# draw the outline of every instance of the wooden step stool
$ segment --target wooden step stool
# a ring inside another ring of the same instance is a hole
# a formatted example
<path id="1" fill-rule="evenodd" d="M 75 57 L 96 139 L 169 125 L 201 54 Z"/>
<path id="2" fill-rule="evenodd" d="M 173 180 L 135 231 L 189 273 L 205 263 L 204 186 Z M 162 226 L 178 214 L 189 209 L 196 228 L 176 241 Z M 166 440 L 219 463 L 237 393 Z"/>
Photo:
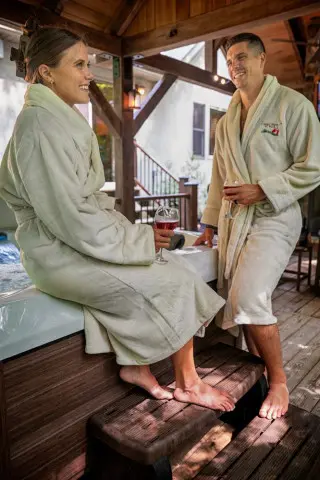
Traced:
<path id="1" fill-rule="evenodd" d="M 92 479 L 143 480 L 155 479 L 170 480 L 172 475 L 168 457 L 182 442 L 196 434 L 208 432 L 223 413 L 194 405 L 181 403 L 174 400 L 164 401 L 147 398 L 143 390 L 135 390 L 116 404 L 95 415 L 90 419 L 88 432 L 91 439 L 89 459 L 89 471 Z M 245 395 L 263 375 L 264 365 L 260 359 L 248 353 L 220 343 L 198 354 L 195 359 L 198 373 L 208 383 L 228 391 L 237 401 Z M 173 380 L 172 371 L 165 373 L 158 383 L 170 385 Z"/>
<path id="2" fill-rule="evenodd" d="M 290 404 L 288 412 L 284 417 L 276 420 L 268 420 L 257 417 L 232 440 L 199 474 L 195 476 L 193 480 L 249 480 L 269 480 L 273 479 L 282 480 L 319 480 L 320 476 L 320 418 Z"/>

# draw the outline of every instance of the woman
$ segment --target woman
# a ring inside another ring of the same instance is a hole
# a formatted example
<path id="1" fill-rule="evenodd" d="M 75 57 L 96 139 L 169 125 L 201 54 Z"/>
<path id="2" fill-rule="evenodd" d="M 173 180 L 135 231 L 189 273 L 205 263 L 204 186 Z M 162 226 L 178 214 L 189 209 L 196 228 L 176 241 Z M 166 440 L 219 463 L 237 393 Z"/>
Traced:
<path id="1" fill-rule="evenodd" d="M 155 252 L 161 247 L 168 247 L 172 233 L 164 230 L 155 230 L 149 225 L 134 225 L 114 209 L 114 200 L 99 190 L 105 182 L 96 137 L 86 121 L 73 105 L 89 102 L 89 84 L 93 77 L 89 70 L 87 46 L 82 38 L 64 29 L 42 28 L 31 35 L 26 54 L 27 79 L 31 84 L 26 94 L 24 107 L 17 120 L 12 137 L 6 150 L 0 169 L 0 193 L 14 211 L 18 224 L 16 237 L 21 249 L 22 262 L 37 288 L 51 295 L 83 304 L 85 315 L 86 353 L 115 352 L 118 364 L 122 365 L 120 375 L 123 380 L 140 386 L 159 399 L 172 398 L 172 393 L 161 387 L 149 369 L 150 364 L 171 356 L 176 374 L 176 387 L 173 394 L 178 401 L 196 403 L 210 408 L 231 411 L 235 403 L 228 394 L 213 388 L 200 380 L 195 369 L 193 355 L 193 335 L 211 320 L 224 303 L 196 274 L 192 272 L 174 256 L 168 254 L 169 262 L 166 266 L 154 264 Z"/>

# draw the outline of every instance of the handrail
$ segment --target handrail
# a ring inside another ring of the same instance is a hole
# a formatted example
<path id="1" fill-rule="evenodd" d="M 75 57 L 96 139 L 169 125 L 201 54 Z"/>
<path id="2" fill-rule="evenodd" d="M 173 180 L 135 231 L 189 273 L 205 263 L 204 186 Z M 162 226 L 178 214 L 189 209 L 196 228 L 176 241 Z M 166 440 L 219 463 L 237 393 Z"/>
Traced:
<path id="1" fill-rule="evenodd" d="M 151 194 L 141 183 L 142 182 L 138 182 L 140 181 L 136 179 L 138 178 L 134 178 L 134 181 L 136 185 L 140 188 L 146 193 L 148 197 L 152 195 Z"/>
<path id="2" fill-rule="evenodd" d="M 142 200 L 140 201 L 151 200 L 149 201 L 156 200 L 168 199 L 185 198 L 190 198 L 190 194 L 188 193 L 177 193 L 177 194 L 157 195 L 152 195 L 138 196 L 134 196 L 134 200 L 137 201 Z"/>
<path id="3" fill-rule="evenodd" d="M 178 184 L 179 182 L 179 180 L 175 177 L 162 165 L 158 162 L 152 157 L 139 145 L 138 145 L 136 141 L 134 141 L 134 144 L 137 149 L 138 149 L 145 155 L 156 165 L 172 179 Z"/>

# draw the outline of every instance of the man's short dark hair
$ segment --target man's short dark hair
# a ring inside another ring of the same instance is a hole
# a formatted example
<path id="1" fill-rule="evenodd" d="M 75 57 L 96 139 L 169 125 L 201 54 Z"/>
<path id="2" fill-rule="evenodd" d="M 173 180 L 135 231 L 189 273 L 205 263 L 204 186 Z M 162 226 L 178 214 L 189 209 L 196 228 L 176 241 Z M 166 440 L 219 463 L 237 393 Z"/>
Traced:
<path id="1" fill-rule="evenodd" d="M 234 36 L 228 40 L 225 47 L 227 52 L 230 48 L 230 47 L 236 44 L 243 42 L 248 42 L 248 47 L 256 49 L 257 53 L 264 53 L 266 52 L 264 44 L 260 37 L 254 34 L 250 33 L 241 33 L 239 34 Z"/>

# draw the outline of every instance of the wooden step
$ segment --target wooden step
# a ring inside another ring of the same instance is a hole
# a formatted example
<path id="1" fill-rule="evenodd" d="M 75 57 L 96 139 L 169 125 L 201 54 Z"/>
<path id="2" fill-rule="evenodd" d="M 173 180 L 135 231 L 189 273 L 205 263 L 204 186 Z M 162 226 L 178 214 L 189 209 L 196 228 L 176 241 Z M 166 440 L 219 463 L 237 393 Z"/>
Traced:
<path id="1" fill-rule="evenodd" d="M 125 457 L 146 465 L 155 464 L 158 460 L 171 454 L 183 441 L 195 435 L 209 431 L 223 412 L 215 411 L 195 405 L 181 403 L 175 400 L 161 401 L 149 398 L 140 390 L 136 390 L 116 404 L 95 415 L 90 419 L 89 428 L 90 435 L 103 442 L 109 447 Z M 247 393 L 263 374 L 264 365 L 260 359 L 250 354 L 224 344 L 220 343 L 205 350 L 196 356 L 197 371 L 204 380 L 212 386 L 217 386 L 231 393 L 234 398 L 238 400 Z M 173 379 L 172 372 L 168 371 L 161 383 L 173 387 Z"/>
<path id="2" fill-rule="evenodd" d="M 269 420 L 257 417 L 245 428 L 193 479 L 197 480 L 248 480 L 276 479 L 287 480 L 318 480 L 320 476 L 320 418 L 290 404 L 288 412 L 284 417 L 276 420 Z"/>

